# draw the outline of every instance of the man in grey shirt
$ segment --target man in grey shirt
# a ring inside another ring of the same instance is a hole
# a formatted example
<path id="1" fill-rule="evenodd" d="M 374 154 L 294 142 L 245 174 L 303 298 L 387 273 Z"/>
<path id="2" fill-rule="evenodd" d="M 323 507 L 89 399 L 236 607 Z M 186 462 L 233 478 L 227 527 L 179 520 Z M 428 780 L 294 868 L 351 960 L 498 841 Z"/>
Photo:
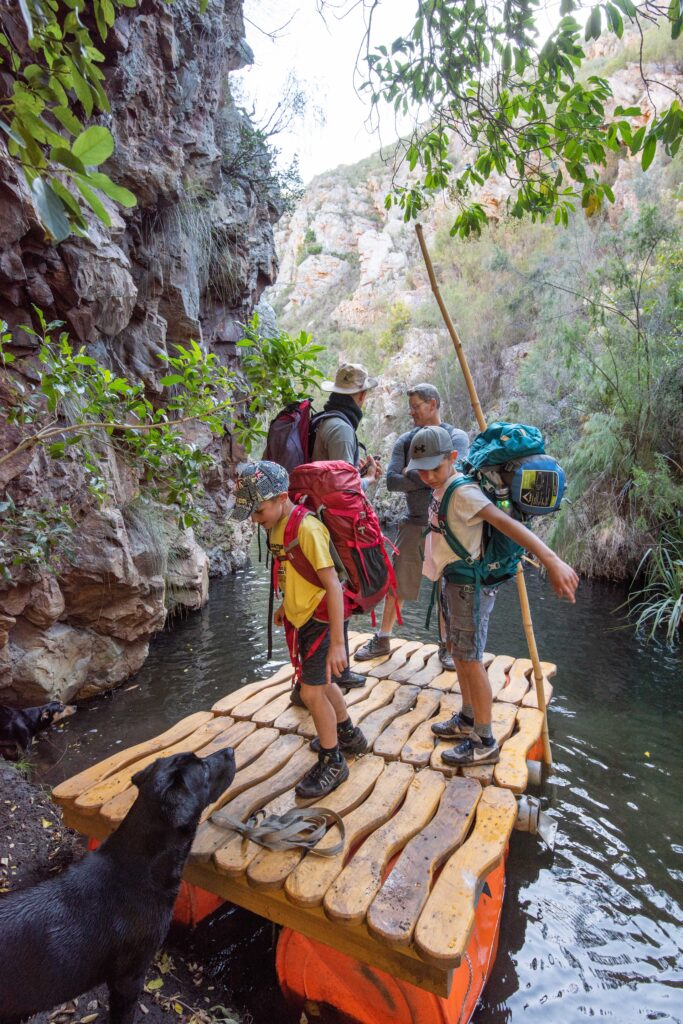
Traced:
<path id="1" fill-rule="evenodd" d="M 326 403 L 322 412 L 313 418 L 315 437 L 311 461 L 342 460 L 359 469 L 364 490 L 381 475 L 381 466 L 371 455 L 361 460 L 357 430 L 363 415 L 363 408 L 369 391 L 378 386 L 378 380 L 370 376 L 365 368 L 359 364 L 348 363 L 340 366 L 333 381 L 324 380 L 321 384 L 321 389 L 330 393 L 330 397 Z"/>
<path id="2" fill-rule="evenodd" d="M 389 491 L 405 493 L 407 509 L 400 521 L 396 542 L 399 551 L 394 560 L 394 568 L 397 584 L 397 600 L 391 595 L 386 597 L 380 631 L 357 651 L 355 657 L 359 660 L 368 660 L 390 652 L 390 638 L 398 613 L 405 600 L 414 601 L 418 597 L 422 574 L 423 533 L 427 525 L 429 503 L 433 492 L 421 480 L 417 472 L 407 470 L 411 439 L 418 429 L 428 426 L 441 426 L 448 430 L 459 457 L 465 456 L 469 448 L 468 436 L 464 431 L 441 421 L 439 392 L 432 384 L 420 383 L 408 389 L 409 409 L 415 428 L 400 435 L 393 448 L 387 471 L 387 487 Z M 439 657 L 445 669 L 454 670 L 455 666 L 444 641 L 440 644 Z"/>

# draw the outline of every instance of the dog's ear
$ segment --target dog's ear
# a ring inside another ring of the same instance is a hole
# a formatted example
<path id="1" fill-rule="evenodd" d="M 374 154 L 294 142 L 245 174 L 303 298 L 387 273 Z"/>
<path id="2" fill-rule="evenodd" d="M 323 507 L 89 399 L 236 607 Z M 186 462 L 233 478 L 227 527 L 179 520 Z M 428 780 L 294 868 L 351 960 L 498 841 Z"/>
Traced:
<path id="1" fill-rule="evenodd" d="M 206 802 L 206 792 L 207 788 L 206 777 L 197 758 L 197 765 L 189 764 L 181 764 L 174 768 L 165 782 L 162 800 L 164 814 L 172 827 L 182 830 L 194 827 Z"/>
<path id="2" fill-rule="evenodd" d="M 143 769 L 135 773 L 131 778 L 132 783 L 140 789 L 142 784 L 149 778 L 151 774 L 156 762 L 154 762 Z"/>

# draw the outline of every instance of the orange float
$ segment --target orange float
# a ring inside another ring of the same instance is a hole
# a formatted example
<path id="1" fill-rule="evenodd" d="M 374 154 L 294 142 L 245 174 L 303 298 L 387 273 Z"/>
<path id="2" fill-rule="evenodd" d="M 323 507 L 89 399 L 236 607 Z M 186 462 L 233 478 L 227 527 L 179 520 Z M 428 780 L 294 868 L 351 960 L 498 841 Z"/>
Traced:
<path id="1" fill-rule="evenodd" d="M 279 983 L 285 998 L 300 1010 L 304 1010 L 310 1020 L 350 1024 L 376 1024 L 379 1020 L 392 1024 L 468 1024 L 496 957 L 505 884 L 505 866 L 504 861 L 486 877 L 491 896 L 483 892 L 478 903 L 473 927 L 465 957 L 455 972 L 449 998 L 440 997 L 286 928 L 280 934 L 277 949 L 276 965 Z"/>

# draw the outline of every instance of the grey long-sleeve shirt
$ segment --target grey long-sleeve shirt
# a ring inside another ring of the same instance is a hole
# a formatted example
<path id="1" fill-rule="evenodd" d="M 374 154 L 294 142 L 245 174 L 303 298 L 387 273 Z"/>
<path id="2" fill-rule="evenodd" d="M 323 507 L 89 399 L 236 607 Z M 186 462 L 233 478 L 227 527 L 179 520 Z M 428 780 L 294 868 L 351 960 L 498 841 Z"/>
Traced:
<path id="1" fill-rule="evenodd" d="M 386 482 L 388 490 L 392 492 L 404 492 L 408 511 L 405 517 L 408 521 L 423 525 L 427 525 L 427 516 L 432 490 L 423 483 L 415 470 L 405 475 L 401 472 L 408 465 L 410 442 L 418 427 L 412 429 L 400 435 L 394 445 L 387 470 Z M 469 448 L 469 439 L 464 431 L 447 423 L 440 423 L 441 426 L 449 431 L 459 458 L 465 457 Z"/>
<path id="2" fill-rule="evenodd" d="M 360 446 L 356 433 L 351 424 L 340 416 L 332 415 L 322 420 L 317 428 L 311 461 L 343 460 L 358 469 L 360 461 Z M 370 482 L 365 478 L 361 478 L 361 484 L 364 491 L 368 489 Z"/>

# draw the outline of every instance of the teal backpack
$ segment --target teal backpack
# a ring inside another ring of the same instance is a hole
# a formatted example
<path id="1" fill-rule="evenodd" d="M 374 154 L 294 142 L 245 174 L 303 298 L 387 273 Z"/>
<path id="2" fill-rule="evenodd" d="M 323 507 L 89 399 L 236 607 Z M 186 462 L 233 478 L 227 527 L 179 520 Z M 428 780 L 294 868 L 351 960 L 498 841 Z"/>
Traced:
<path id="1" fill-rule="evenodd" d="M 474 585 L 478 596 L 481 586 L 494 587 L 514 577 L 525 549 L 487 523 L 483 524 L 483 550 L 480 558 L 473 558 L 452 532 L 448 524 L 447 515 L 450 500 L 457 488 L 467 483 L 476 483 L 493 503 L 519 521 L 554 511 L 560 507 L 565 485 L 565 474 L 557 462 L 545 454 L 543 437 L 536 427 L 495 421 L 474 439 L 467 456 L 459 465 L 464 474 L 451 482 L 443 495 L 437 515 L 438 527 L 429 527 L 442 535 L 458 559 L 445 568 L 444 577 L 447 581 L 462 585 Z"/>

